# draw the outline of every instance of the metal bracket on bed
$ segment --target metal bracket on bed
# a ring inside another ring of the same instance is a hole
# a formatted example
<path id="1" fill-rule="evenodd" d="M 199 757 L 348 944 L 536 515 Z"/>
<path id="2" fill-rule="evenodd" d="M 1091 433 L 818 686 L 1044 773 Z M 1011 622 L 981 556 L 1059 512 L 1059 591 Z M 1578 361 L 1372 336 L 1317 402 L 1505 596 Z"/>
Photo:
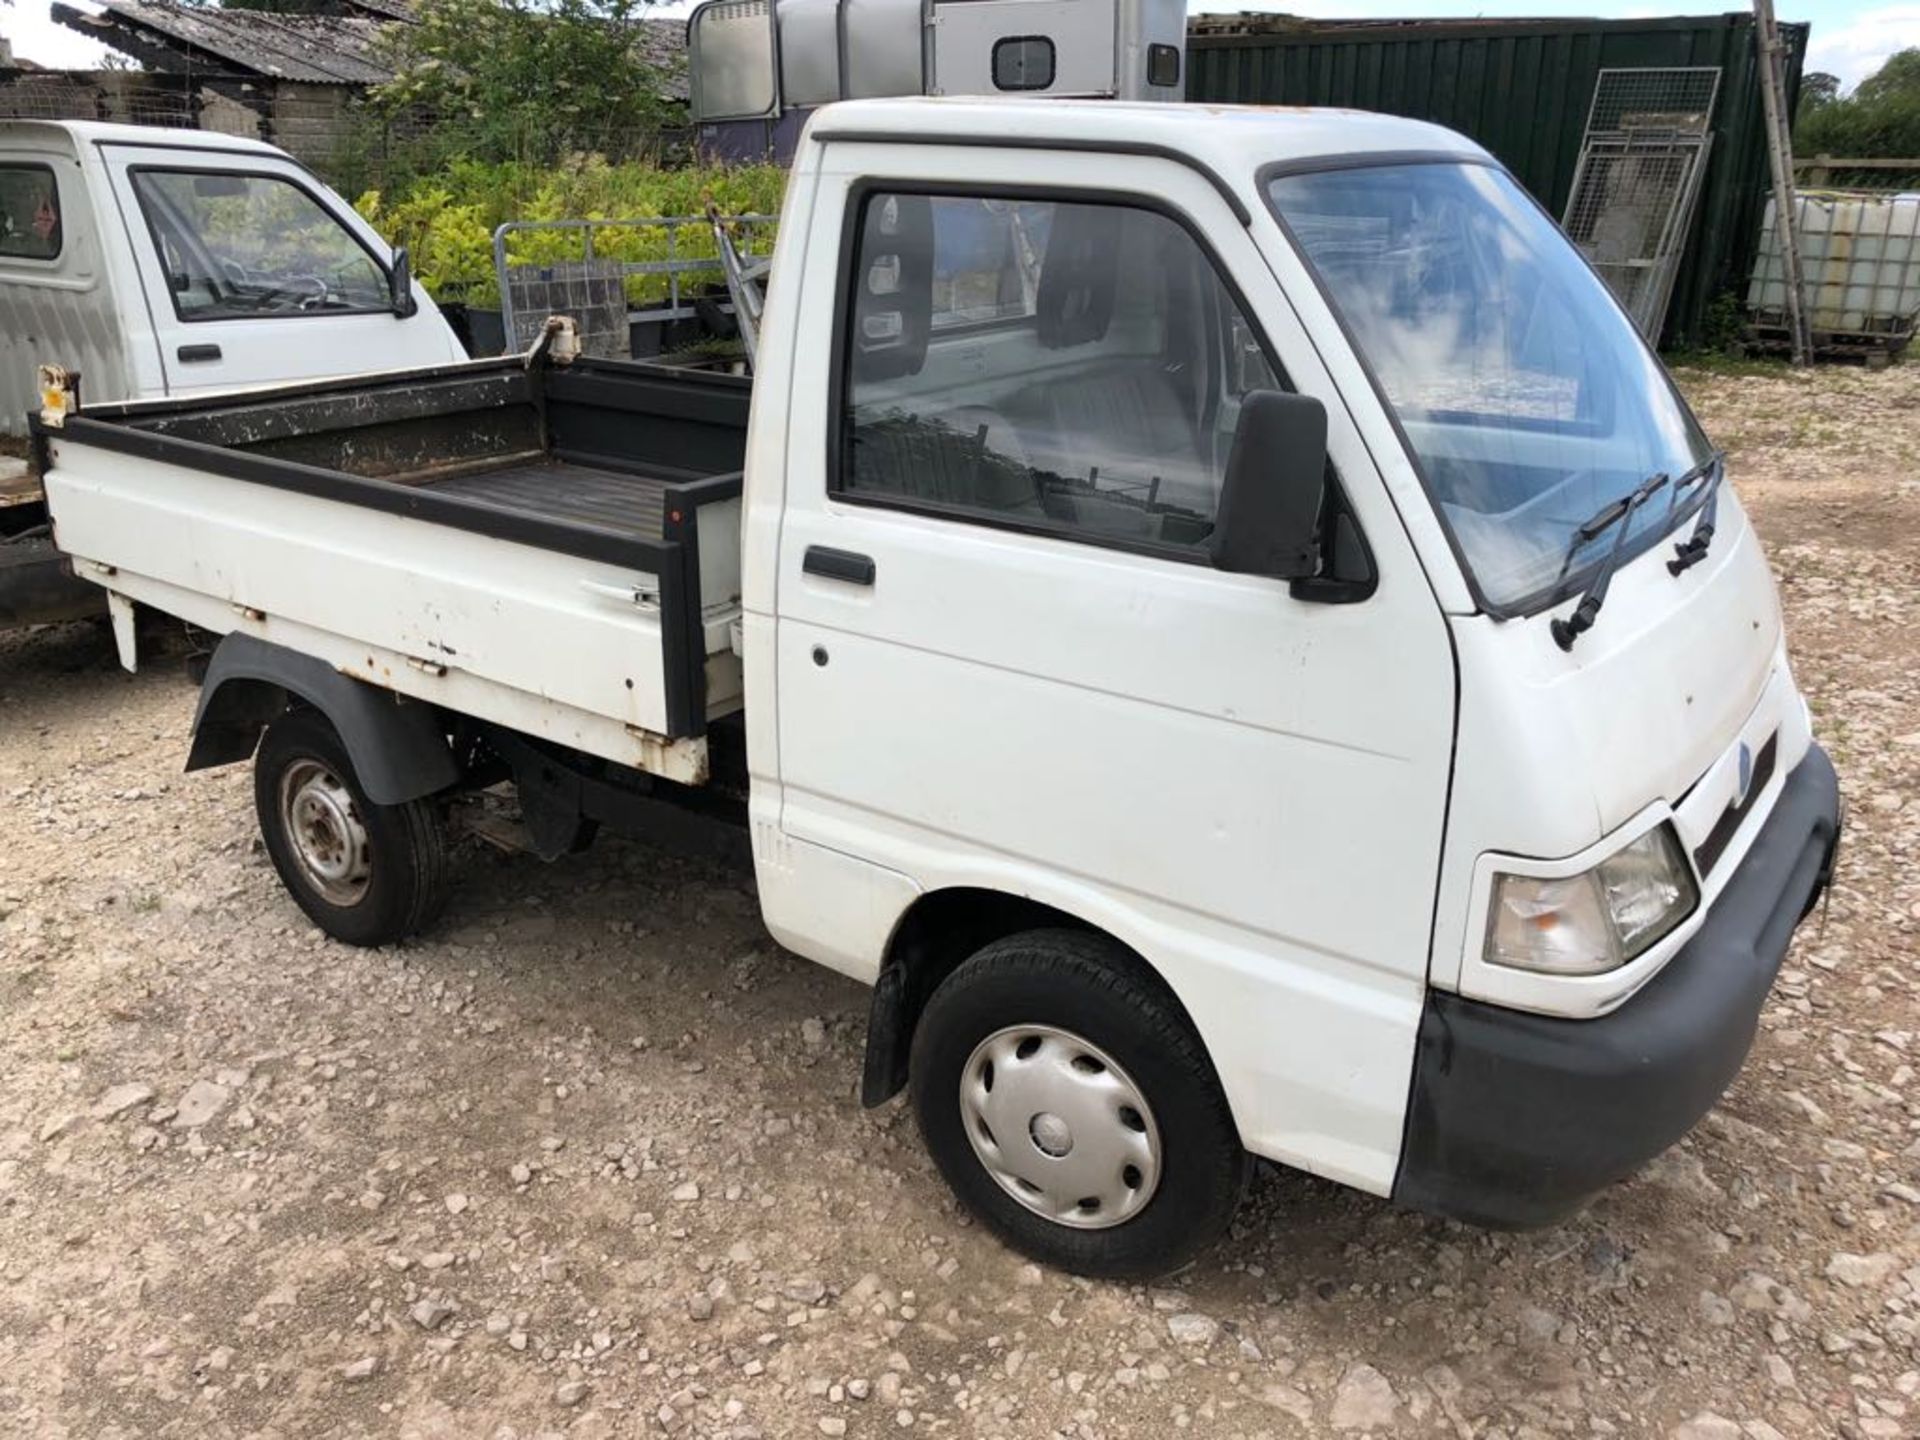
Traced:
<path id="1" fill-rule="evenodd" d="M 660 603 L 659 590 L 636 585 L 620 585 L 588 580 L 579 581 L 582 589 L 598 597 L 626 603 L 644 609 L 657 609 Z"/>

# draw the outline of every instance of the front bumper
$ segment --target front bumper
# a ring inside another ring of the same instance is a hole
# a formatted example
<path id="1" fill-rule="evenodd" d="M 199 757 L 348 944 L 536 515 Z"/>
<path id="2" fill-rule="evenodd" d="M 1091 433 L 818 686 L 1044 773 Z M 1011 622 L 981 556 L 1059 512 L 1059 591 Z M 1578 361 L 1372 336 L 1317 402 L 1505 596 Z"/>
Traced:
<path id="1" fill-rule="evenodd" d="M 1674 1143 L 1718 1100 L 1745 1060 L 1768 992 L 1796 927 L 1829 884 L 1841 827 L 1837 779 L 1828 756 L 1816 744 L 1787 778 L 1775 807 L 1697 933 L 1646 986 L 1613 1013 L 1589 1021 L 1547 1018 L 1430 990 L 1418 1037 L 1407 1130 L 1392 1197 L 1402 1205 L 1482 1225 L 1517 1229 L 1555 1223 Z"/>

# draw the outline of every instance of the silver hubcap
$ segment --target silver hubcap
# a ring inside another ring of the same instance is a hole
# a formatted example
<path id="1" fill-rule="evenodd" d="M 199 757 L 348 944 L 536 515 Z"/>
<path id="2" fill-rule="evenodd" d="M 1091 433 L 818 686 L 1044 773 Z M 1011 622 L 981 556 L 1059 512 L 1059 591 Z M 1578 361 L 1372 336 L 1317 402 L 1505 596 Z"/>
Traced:
<path id="1" fill-rule="evenodd" d="M 303 760 L 289 767 L 282 776 L 280 786 L 281 819 L 295 858 L 309 884 L 331 904 L 344 907 L 356 904 L 365 896 L 371 874 L 370 840 L 351 793 L 337 776 L 317 761 Z"/>
<path id="2" fill-rule="evenodd" d="M 959 1099 L 964 1127 L 977 1158 L 1003 1190 L 1030 1211 L 1074 1228 L 1098 1229 L 1120 1224 L 1139 1212 L 1153 1196 L 1161 1175 L 1162 1147 L 1154 1116 L 1138 1086 L 1110 1056 L 1078 1035 L 1051 1026 L 1023 1025 L 999 1030 L 978 1044 L 962 1070 Z"/>

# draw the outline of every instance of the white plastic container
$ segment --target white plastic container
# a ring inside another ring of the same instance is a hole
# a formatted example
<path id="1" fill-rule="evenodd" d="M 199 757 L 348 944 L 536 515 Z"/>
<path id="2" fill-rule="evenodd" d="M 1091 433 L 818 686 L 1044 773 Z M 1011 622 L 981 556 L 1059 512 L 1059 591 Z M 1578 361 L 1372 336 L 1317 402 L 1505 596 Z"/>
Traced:
<path id="1" fill-rule="evenodd" d="M 1920 306 L 1920 194 L 1879 196 L 1803 193 L 1796 202 L 1805 299 L 1816 346 L 1900 346 L 1911 336 Z M 1748 296 L 1748 309 L 1759 327 L 1784 322 L 1785 282 L 1773 202 L 1769 202 L 1764 215 L 1760 246 Z"/>

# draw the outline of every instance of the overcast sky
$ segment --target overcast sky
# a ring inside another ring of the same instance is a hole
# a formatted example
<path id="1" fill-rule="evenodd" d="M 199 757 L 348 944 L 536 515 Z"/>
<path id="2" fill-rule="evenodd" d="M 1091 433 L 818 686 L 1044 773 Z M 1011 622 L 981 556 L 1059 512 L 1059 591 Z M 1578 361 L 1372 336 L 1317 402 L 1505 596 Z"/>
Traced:
<path id="1" fill-rule="evenodd" d="M 1814 21 L 1808 69 L 1833 72 L 1849 87 L 1872 72 L 1887 56 L 1906 46 L 1920 46 L 1920 3 L 1887 3 L 1883 0 L 1776 0 L 1781 20 Z M 1738 0 L 1304 0 L 1280 6 L 1260 6 L 1256 0 L 1223 0 L 1219 3 L 1196 3 L 1194 9 L 1280 8 L 1327 18 L 1377 17 L 1594 15 L 1622 18 L 1683 13 L 1718 13 L 1739 8 Z M 12 38 L 17 55 L 49 66 L 80 67 L 97 64 L 103 51 L 95 43 L 50 21 L 48 0 L 0 0 L 0 33 Z M 689 7 L 684 4 L 663 5 L 661 13 L 679 13 Z"/>

